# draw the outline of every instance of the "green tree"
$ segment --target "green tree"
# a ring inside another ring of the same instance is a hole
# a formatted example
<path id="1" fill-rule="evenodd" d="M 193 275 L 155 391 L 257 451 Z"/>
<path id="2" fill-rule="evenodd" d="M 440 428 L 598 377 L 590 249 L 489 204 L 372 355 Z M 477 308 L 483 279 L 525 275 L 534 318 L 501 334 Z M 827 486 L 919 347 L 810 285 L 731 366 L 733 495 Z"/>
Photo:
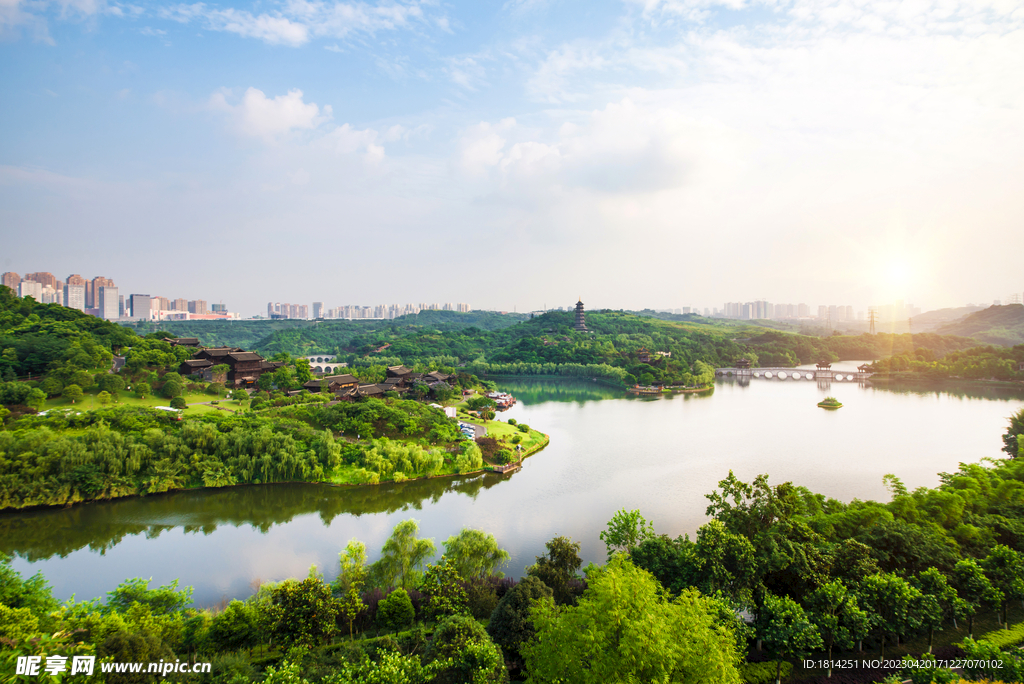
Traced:
<path id="1" fill-rule="evenodd" d="M 84 394 L 81 387 L 76 384 L 70 384 L 63 389 L 62 396 L 74 403 L 82 398 Z"/>
<path id="2" fill-rule="evenodd" d="M 125 383 L 122 377 L 118 375 L 110 373 L 105 373 L 100 375 L 98 382 L 96 383 L 100 390 L 107 391 L 112 397 L 117 397 L 119 392 L 125 389 Z"/>
<path id="3" fill-rule="evenodd" d="M 543 599 L 553 599 L 553 591 L 536 577 L 527 576 L 504 594 L 493 611 L 487 626 L 487 630 L 493 640 L 515 661 L 521 657 L 521 648 L 532 640 L 535 634 L 535 630 L 530 612 L 535 601 Z"/>
<path id="4" fill-rule="evenodd" d="M 859 602 L 871 617 L 872 631 L 880 640 L 881 656 L 884 660 L 887 635 L 893 634 L 898 637 L 918 628 L 921 624 L 920 617 L 915 611 L 915 606 L 919 605 L 921 593 L 905 579 L 892 573 L 880 573 L 864 578 L 859 588 L 858 595 Z"/>
<path id="5" fill-rule="evenodd" d="M 957 619 L 967 615 L 967 606 L 965 601 L 961 599 L 954 588 L 948 582 L 947 578 L 936 568 L 929 568 L 910 580 L 918 590 L 925 596 L 931 596 L 935 601 L 941 613 L 939 624 L 935 624 L 933 616 L 929 615 L 925 622 L 925 626 L 929 629 L 929 653 L 931 653 L 934 631 L 941 628 L 941 622 L 951 619 L 955 628 Z"/>
<path id="6" fill-rule="evenodd" d="M 162 395 L 167 398 L 172 399 L 176 397 L 181 396 L 184 390 L 184 384 L 180 376 L 176 374 L 169 373 L 164 376 L 164 383 L 161 389 Z"/>
<path id="7" fill-rule="evenodd" d="M 301 384 L 311 381 L 313 377 L 310 365 L 309 359 L 297 359 L 295 362 L 295 372 L 297 381 Z"/>
<path id="8" fill-rule="evenodd" d="M 252 648 L 256 643 L 256 618 L 254 608 L 250 605 L 237 600 L 232 600 L 225 609 L 212 619 L 208 632 L 210 640 L 217 651 L 234 651 L 246 648 Z"/>
<path id="9" fill-rule="evenodd" d="M 499 572 L 498 568 L 508 563 L 510 556 L 507 551 L 499 547 L 494 535 L 475 529 L 463 528 L 459 534 L 451 536 L 443 544 L 445 557 L 451 562 L 461 576 L 467 579 L 475 577 L 494 576 L 503 578 L 503 573 Z"/>
<path id="10" fill-rule="evenodd" d="M 300 582 L 293 580 L 287 580 L 278 585 L 273 591 L 272 597 L 273 607 L 272 633 L 285 649 L 295 646 L 300 646 L 310 649 L 328 642 L 337 630 L 336 621 L 339 611 L 330 589 L 315 573 L 315 568 L 306 579 Z"/>
<path id="11" fill-rule="evenodd" d="M 81 389 L 86 390 L 92 388 L 95 383 L 93 375 L 84 370 L 78 370 L 73 373 L 70 380 L 72 384 L 78 385 Z"/>
<path id="12" fill-rule="evenodd" d="M 409 625 L 415 616 L 415 610 L 407 591 L 401 588 L 397 588 L 390 592 L 378 605 L 376 619 L 379 625 L 390 631 L 397 631 Z"/>
<path id="13" fill-rule="evenodd" d="M 965 612 L 969 622 L 969 635 L 972 640 L 974 636 L 973 629 L 975 616 L 985 603 L 996 607 L 1003 602 L 1003 594 L 993 586 L 980 567 L 974 559 L 965 559 L 958 562 L 953 570 L 952 584 L 960 598 L 965 602 Z"/>
<path id="14" fill-rule="evenodd" d="M 992 548 L 987 557 L 982 560 L 981 565 L 992 586 L 1002 593 L 1002 621 L 1005 627 L 1009 629 L 1007 614 L 1009 600 L 1024 600 L 1024 560 L 1018 552 L 1002 544 L 998 544 Z"/>
<path id="15" fill-rule="evenodd" d="M 645 540 L 654 537 L 653 523 L 649 522 L 641 515 L 639 510 L 628 511 L 620 509 L 607 524 L 607 529 L 599 534 L 600 539 L 604 542 L 607 548 L 609 561 L 615 552 L 621 552 L 628 553 Z"/>
<path id="16" fill-rule="evenodd" d="M 481 625 L 471 617 L 462 614 L 449 616 L 437 627 L 429 645 L 428 656 L 433 664 L 440 668 L 435 677 L 430 681 L 434 684 L 460 684 L 468 682 L 475 684 L 504 683 L 509 681 L 501 651 L 492 641 Z"/>
<path id="17" fill-rule="evenodd" d="M 354 639 L 353 630 L 353 622 L 364 606 L 361 597 L 361 591 L 367 576 L 365 544 L 352 538 L 347 544 L 344 551 L 339 554 L 340 572 L 335 582 L 336 591 L 340 595 L 339 604 L 342 615 L 347 619 L 350 631 L 350 640 Z"/>
<path id="18" fill-rule="evenodd" d="M 134 384 L 134 393 L 138 398 L 143 399 L 151 393 L 151 387 L 148 383 L 144 382 L 139 382 Z"/>
<path id="19" fill-rule="evenodd" d="M 25 405 L 38 411 L 44 407 L 47 397 L 46 393 L 42 390 L 38 388 L 32 388 L 29 392 L 25 400 Z"/>
<path id="20" fill-rule="evenodd" d="M 111 400 L 111 396 L 109 392 L 105 391 L 101 391 L 97 396 L 96 399 L 99 404 L 104 407 L 110 404 Z"/>
<path id="21" fill-rule="evenodd" d="M 608 564 L 589 577 L 589 587 L 576 605 L 558 608 L 549 600 L 539 600 L 532 613 L 537 638 L 522 648 L 529 683 L 564 682 L 583 684 L 626 681 L 737 684 L 741 681 L 736 666 L 739 659 L 733 634 L 717 624 L 709 601 L 695 590 L 685 590 L 674 601 L 649 573 L 633 565 L 625 556 L 616 554 Z"/>
<path id="22" fill-rule="evenodd" d="M 186 587 L 178 590 L 178 579 L 170 583 L 150 590 L 149 581 L 138 577 L 123 581 L 116 589 L 107 593 L 106 603 L 109 610 L 126 613 L 134 603 L 138 603 L 149 608 L 154 615 L 167 615 L 182 611 L 192 603 L 192 587 Z"/>
<path id="23" fill-rule="evenodd" d="M 397 523 L 390 537 L 383 546 L 381 557 L 372 567 L 372 572 L 378 585 L 383 587 L 400 586 L 407 589 L 415 586 L 418 575 L 417 570 L 422 568 L 425 562 L 437 552 L 432 539 L 421 539 L 416 536 L 418 532 L 418 523 L 411 519 Z"/>
<path id="24" fill-rule="evenodd" d="M 46 378 L 40 383 L 39 388 L 46 393 L 47 396 L 52 397 L 58 396 L 63 388 L 63 384 L 58 378 L 50 376 Z"/>
<path id="25" fill-rule="evenodd" d="M 1012 415 L 1008 419 L 1009 424 L 1007 429 L 1002 438 L 1004 446 L 1002 450 L 1010 456 L 1011 458 L 1017 456 L 1019 447 L 1017 437 L 1024 434 L 1024 407 Z"/>
<path id="26" fill-rule="evenodd" d="M 249 396 L 247 392 L 244 390 L 239 389 L 232 392 L 231 399 L 239 403 L 248 400 Z"/>
<path id="27" fill-rule="evenodd" d="M 176 396 L 170 400 L 170 407 L 177 409 L 183 409 L 187 408 L 187 404 L 184 398 L 180 396 Z"/>
<path id="28" fill-rule="evenodd" d="M 293 389 L 295 384 L 294 379 L 294 373 L 292 369 L 285 366 L 282 366 L 273 373 L 273 381 L 277 388 L 283 391 L 289 391 Z"/>
<path id="29" fill-rule="evenodd" d="M 781 684 L 781 661 L 799 658 L 823 646 L 821 635 L 799 604 L 787 596 L 777 596 L 767 592 L 760 608 L 755 629 L 767 652 L 777 660 L 776 675 L 776 684 Z"/>
<path id="30" fill-rule="evenodd" d="M 577 599 L 571 584 L 576 577 L 576 573 L 582 564 L 582 560 L 579 555 L 582 543 L 572 541 L 569 537 L 558 536 L 546 543 L 547 554 L 536 558 L 535 564 L 527 568 L 527 573 L 541 580 L 544 584 L 552 589 L 555 602 L 562 605 L 572 603 Z"/>
<path id="31" fill-rule="evenodd" d="M 823 585 L 810 596 L 808 602 L 811 608 L 809 617 L 822 639 L 827 650 L 829 663 L 828 674 L 832 672 L 831 664 L 833 647 L 837 645 L 843 648 L 852 648 L 854 644 L 865 636 L 869 628 L 868 615 L 858 607 L 856 598 L 840 580 L 834 580 Z"/>
<path id="32" fill-rule="evenodd" d="M 427 598 L 425 612 L 428 618 L 437 620 L 444 617 L 468 612 L 468 598 L 464 586 L 465 580 L 446 556 L 442 556 L 439 562 L 429 566 L 424 575 L 420 590 Z"/>

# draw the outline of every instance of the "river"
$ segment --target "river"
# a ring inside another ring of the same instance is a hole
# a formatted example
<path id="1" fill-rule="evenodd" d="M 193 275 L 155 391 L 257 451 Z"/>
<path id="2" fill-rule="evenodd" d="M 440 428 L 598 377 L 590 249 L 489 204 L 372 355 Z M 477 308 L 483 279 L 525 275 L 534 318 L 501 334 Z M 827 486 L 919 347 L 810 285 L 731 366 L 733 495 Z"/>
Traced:
<path id="1" fill-rule="evenodd" d="M 174 579 L 194 587 L 196 603 L 201 606 L 251 594 L 254 581 L 305 575 L 314 563 L 329 580 L 338 572 L 337 554 L 352 537 L 365 541 L 372 561 L 395 524 L 409 517 L 419 521 L 422 534 L 440 543 L 466 525 L 492 532 L 513 557 L 505 572 L 518 578 L 555 534 L 582 541 L 584 562 L 604 562 L 605 550 L 597 535 L 618 508 L 639 508 L 661 534 L 692 534 L 705 520 L 705 497 L 731 469 L 744 481 L 766 472 L 774 483 L 789 480 L 845 502 L 857 498 L 888 499 L 881 477 L 893 472 L 910 488 L 937 485 L 938 473 L 989 457 L 999 457 L 1007 417 L 1024 406 L 1024 394 L 998 390 L 890 390 L 848 382 L 821 386 L 814 380 L 721 379 L 712 394 L 638 398 L 590 381 L 507 380 L 499 384 L 519 398 L 518 405 L 498 417 L 515 418 L 551 435 L 551 445 L 526 461 L 520 472 L 357 488 L 296 484 L 253 486 L 184 492 L 72 507 L 0 514 L 0 550 L 15 556 L 14 567 L 26 575 L 41 570 L 60 599 L 99 597 L 127 578 L 142 577 L 163 585 Z M 819 409 L 815 404 L 829 394 L 846 404 L 838 412 Z"/>

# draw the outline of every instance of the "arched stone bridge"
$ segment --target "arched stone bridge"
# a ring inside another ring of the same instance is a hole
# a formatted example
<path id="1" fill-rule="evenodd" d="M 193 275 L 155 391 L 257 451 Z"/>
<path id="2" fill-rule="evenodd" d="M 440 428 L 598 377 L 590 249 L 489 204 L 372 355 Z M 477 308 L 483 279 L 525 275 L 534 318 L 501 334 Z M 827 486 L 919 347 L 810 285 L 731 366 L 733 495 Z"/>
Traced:
<path id="1" fill-rule="evenodd" d="M 861 381 L 869 378 L 874 374 L 870 372 L 823 369 L 799 369 L 780 367 L 770 367 L 766 368 L 716 368 L 716 376 L 750 377 L 781 380 L 790 379 L 799 380 L 804 379 L 808 380 L 825 379 L 840 381 Z"/>

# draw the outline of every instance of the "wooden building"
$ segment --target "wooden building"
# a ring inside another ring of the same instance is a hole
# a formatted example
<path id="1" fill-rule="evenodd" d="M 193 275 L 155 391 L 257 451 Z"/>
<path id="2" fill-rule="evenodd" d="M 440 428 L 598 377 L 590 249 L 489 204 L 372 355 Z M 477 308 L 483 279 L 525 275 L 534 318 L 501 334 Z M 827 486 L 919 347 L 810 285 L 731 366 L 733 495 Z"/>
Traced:
<path id="1" fill-rule="evenodd" d="M 263 357 L 253 352 L 237 351 L 227 355 L 223 362 L 229 365 L 228 380 L 236 386 L 245 386 L 254 384 L 258 381 L 261 374 Z"/>

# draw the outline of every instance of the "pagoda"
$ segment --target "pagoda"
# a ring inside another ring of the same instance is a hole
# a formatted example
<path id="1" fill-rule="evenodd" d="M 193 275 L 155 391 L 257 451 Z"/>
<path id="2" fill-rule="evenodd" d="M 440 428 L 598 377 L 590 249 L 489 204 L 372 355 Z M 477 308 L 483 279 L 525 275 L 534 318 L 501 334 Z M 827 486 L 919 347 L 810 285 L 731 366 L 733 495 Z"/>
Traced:
<path id="1" fill-rule="evenodd" d="M 585 321 L 584 305 L 581 300 L 576 303 L 575 312 L 575 319 L 574 330 L 581 332 L 588 332 Z"/>

